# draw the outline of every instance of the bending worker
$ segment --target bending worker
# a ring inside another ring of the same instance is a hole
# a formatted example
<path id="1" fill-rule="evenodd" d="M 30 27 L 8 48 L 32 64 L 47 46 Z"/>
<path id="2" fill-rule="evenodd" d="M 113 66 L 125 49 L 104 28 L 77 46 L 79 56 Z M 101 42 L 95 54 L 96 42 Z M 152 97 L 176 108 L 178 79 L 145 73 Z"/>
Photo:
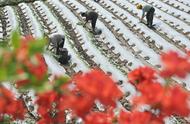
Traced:
<path id="1" fill-rule="evenodd" d="M 144 6 L 140 4 L 137 5 L 137 9 L 143 10 L 142 11 L 142 16 L 140 20 L 142 23 L 142 21 L 146 14 L 147 23 L 147 26 L 150 28 L 154 27 L 153 26 L 153 19 L 155 10 L 152 6 L 148 5 L 144 5 Z"/>
<path id="2" fill-rule="evenodd" d="M 97 22 L 98 14 L 96 12 L 90 11 L 86 11 L 88 12 L 83 12 L 82 11 L 81 16 L 86 18 L 85 21 L 84 27 L 86 24 L 89 20 L 91 21 L 92 31 L 95 32 L 96 20 Z"/>

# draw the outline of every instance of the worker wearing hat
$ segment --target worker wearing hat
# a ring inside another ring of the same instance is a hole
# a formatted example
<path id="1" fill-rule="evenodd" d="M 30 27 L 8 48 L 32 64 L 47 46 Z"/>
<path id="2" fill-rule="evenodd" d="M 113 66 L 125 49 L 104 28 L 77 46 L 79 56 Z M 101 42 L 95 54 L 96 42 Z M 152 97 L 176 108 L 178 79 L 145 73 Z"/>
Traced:
<path id="1" fill-rule="evenodd" d="M 81 12 L 81 16 L 86 18 L 85 21 L 86 19 L 84 26 L 85 26 L 88 21 L 91 21 L 91 24 L 93 32 L 95 32 L 95 27 L 98 16 L 98 13 L 97 13 L 93 11 L 88 11 L 84 12 Z"/>
<path id="2" fill-rule="evenodd" d="M 143 14 L 142 12 L 142 16 L 140 20 L 142 23 L 142 21 L 146 14 L 147 23 L 147 26 L 150 28 L 152 28 L 154 14 L 155 10 L 152 6 L 148 5 L 142 6 L 144 5 L 139 4 L 138 3 L 136 7 L 138 7 L 136 8 L 142 10 Z"/>

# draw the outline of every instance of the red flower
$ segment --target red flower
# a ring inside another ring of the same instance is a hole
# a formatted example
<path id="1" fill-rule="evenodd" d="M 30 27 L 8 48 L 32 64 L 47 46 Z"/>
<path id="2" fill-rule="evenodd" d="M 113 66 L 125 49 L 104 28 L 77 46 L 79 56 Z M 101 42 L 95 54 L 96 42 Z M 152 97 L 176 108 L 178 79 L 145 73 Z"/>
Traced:
<path id="1" fill-rule="evenodd" d="M 0 113 L 4 113 L 5 109 L 4 107 L 6 106 L 6 102 L 5 98 L 1 97 L 0 98 Z M 1 96 L 1 92 L 0 94 Z"/>
<path id="2" fill-rule="evenodd" d="M 147 122 L 149 122 L 151 118 L 151 114 L 147 112 L 136 112 L 138 111 L 132 112 L 133 113 L 121 111 L 119 118 L 119 124 L 150 124 Z"/>
<path id="3" fill-rule="evenodd" d="M 15 52 L 15 56 L 17 61 L 17 71 L 18 75 L 23 79 L 17 79 L 17 82 L 16 82 L 19 87 L 25 85 L 35 82 L 39 82 L 45 79 L 47 74 L 47 66 L 43 57 L 40 53 L 35 53 L 34 55 L 30 56 L 29 54 L 31 53 L 30 48 L 30 43 L 32 42 L 36 42 L 32 35 L 28 35 L 28 36 L 23 37 L 20 42 L 21 42 L 19 48 L 17 48 Z M 24 75 L 25 73 L 25 77 L 19 75 Z M 31 76 L 28 76 L 29 75 Z M 35 77 L 32 77 L 33 76 Z M 36 80 L 33 80 L 34 79 Z"/>
<path id="4" fill-rule="evenodd" d="M 119 115 L 118 120 L 119 124 L 129 124 L 130 120 L 130 113 L 128 112 L 124 112 L 122 109 Z"/>
<path id="5" fill-rule="evenodd" d="M 16 72 L 21 78 L 17 79 L 16 83 L 18 87 L 29 85 L 29 84 L 35 82 L 33 83 L 39 82 L 45 79 L 46 79 L 47 71 L 47 66 L 42 55 L 41 54 L 37 54 L 33 56 L 32 59 L 28 59 L 18 64 L 23 64 L 23 67 L 18 66 Z M 32 79 L 36 79 L 35 81 L 28 77 L 28 73 L 33 76 L 35 77 Z"/>
<path id="6" fill-rule="evenodd" d="M 62 109 L 65 108 L 67 108 L 68 110 L 68 108 L 72 110 L 74 114 L 79 115 L 77 116 L 83 117 L 87 114 L 88 114 L 94 103 L 94 99 L 87 94 L 81 93 L 77 94 L 79 93 L 71 93 L 67 95 L 66 95 L 63 97 L 62 98 L 60 101 L 61 105 L 60 105 Z"/>
<path id="7" fill-rule="evenodd" d="M 16 56 L 17 60 L 21 62 L 26 60 L 30 58 L 28 58 L 29 56 L 29 42 L 35 41 L 34 37 L 32 35 L 28 35 L 24 37 L 22 37 L 22 38 L 20 42 L 21 42 L 19 48 L 16 49 Z"/>
<path id="8" fill-rule="evenodd" d="M 3 64 L 1 65 L 8 66 L 6 65 L 13 61 L 13 53 L 9 51 L 3 51 L 2 55 L 1 55 L 0 59 L 2 59 L 4 60 L 0 63 Z M 3 58 L 1 58 L 1 57 L 2 57 Z"/>
<path id="9" fill-rule="evenodd" d="M 153 106 L 153 107 L 157 107 L 163 98 L 164 96 L 165 90 L 163 86 L 161 84 L 157 83 L 148 83 L 150 82 L 141 84 L 138 85 L 138 89 L 141 93 L 141 96 L 139 96 L 135 97 L 133 102 L 135 103 L 133 104 L 149 104 Z"/>
<path id="10" fill-rule="evenodd" d="M 184 116 L 188 116 L 190 113 L 189 100 L 190 96 L 189 93 L 178 86 L 170 87 L 163 87 L 161 84 L 157 83 L 148 84 L 148 86 L 145 82 L 144 84 L 140 84 L 139 83 L 138 88 L 142 95 L 134 97 L 133 102 L 133 103 L 136 107 L 140 106 L 144 104 L 147 104 L 151 106 L 152 107 L 150 108 L 162 110 L 160 112 L 160 115 L 165 116 L 169 116 L 174 114 L 177 115 Z"/>
<path id="11" fill-rule="evenodd" d="M 19 119 L 24 119 L 24 115 L 25 111 L 23 104 L 23 102 L 19 100 L 13 100 L 12 102 L 8 104 L 5 111 L 6 111 L 6 114 L 14 116 L 13 117 L 13 119 L 16 119 L 14 120 Z"/>
<path id="12" fill-rule="evenodd" d="M 25 61 L 25 63 L 24 63 L 27 67 L 30 73 L 34 75 L 38 80 L 42 80 L 47 73 L 47 66 L 43 57 L 41 54 L 36 54 L 33 59 L 35 59 L 35 60 L 33 63 L 30 59 L 30 61 Z"/>
<path id="13" fill-rule="evenodd" d="M 29 79 L 22 79 L 24 80 L 20 80 L 16 81 L 16 84 L 17 88 L 21 87 L 31 82 L 30 81 Z"/>
<path id="14" fill-rule="evenodd" d="M 93 106 L 94 102 L 95 99 L 89 95 L 79 90 L 75 85 L 70 82 L 68 83 L 66 83 L 61 86 L 61 93 L 62 91 L 63 95 L 61 95 L 59 99 L 59 103 L 57 107 L 59 109 L 57 110 L 64 111 L 66 109 L 71 109 L 73 113 L 73 115 L 76 115 L 81 117 L 84 118 L 89 112 Z"/>
<path id="15" fill-rule="evenodd" d="M 38 112 L 41 116 L 40 121 L 39 119 L 38 124 L 51 124 L 64 123 L 65 121 L 65 116 L 64 111 L 58 109 L 58 107 L 60 103 L 60 95 L 59 95 L 54 91 L 49 91 L 38 95 L 38 97 L 36 102 L 38 105 Z"/>
<path id="16" fill-rule="evenodd" d="M 114 117 L 108 114 L 109 113 L 97 112 L 92 112 L 86 116 L 85 120 L 85 124 L 112 124 L 113 118 Z"/>
<path id="17" fill-rule="evenodd" d="M 139 111 L 127 112 L 121 111 L 118 119 L 119 124 L 163 124 L 165 123 L 161 120 L 155 117 L 151 113 L 147 112 L 137 112 Z"/>
<path id="18" fill-rule="evenodd" d="M 7 114 L 13 117 L 13 119 L 24 119 L 25 110 L 24 107 L 23 102 L 19 100 L 16 100 L 13 94 L 12 93 L 12 92 L 5 88 L 1 86 L 0 87 L 0 114 L 1 116 L 5 114 Z"/>
<path id="19" fill-rule="evenodd" d="M 22 62 L 28 59 L 30 58 L 28 58 L 29 54 L 28 46 L 27 42 L 22 42 L 21 46 L 16 50 L 16 57 L 17 61 Z"/>
<path id="20" fill-rule="evenodd" d="M 10 100 L 14 99 L 14 96 L 12 92 L 6 88 L 2 86 L 0 86 L 0 95 L 1 93 L 0 97 L 5 98 L 8 100 Z"/>
<path id="21" fill-rule="evenodd" d="M 190 113 L 189 100 L 190 102 L 190 96 L 188 91 L 186 91 L 180 87 L 179 86 L 175 86 L 173 87 L 169 87 L 166 92 L 161 104 L 162 106 L 161 110 L 164 114 L 165 115 L 170 115 L 174 114 L 182 116 L 188 116 Z"/>
<path id="22" fill-rule="evenodd" d="M 185 50 L 186 55 L 187 53 L 187 57 L 190 57 L 190 50 L 186 49 Z"/>
<path id="23" fill-rule="evenodd" d="M 130 122 L 131 121 L 130 123 L 133 124 L 149 124 L 149 122 L 151 119 L 151 114 L 147 112 L 133 112 L 131 116 Z"/>
<path id="24" fill-rule="evenodd" d="M 155 73 L 156 73 L 152 68 L 148 67 L 141 67 L 132 71 L 128 74 L 128 78 L 129 82 L 130 82 L 134 85 L 137 86 L 137 84 L 142 83 L 145 81 L 150 82 L 148 81 L 152 82 L 155 78 L 156 80 Z"/>
<path id="25" fill-rule="evenodd" d="M 94 69 L 88 73 L 84 74 L 79 74 L 74 77 L 74 81 L 77 85 L 78 88 L 82 91 L 97 99 L 99 99 L 103 104 L 108 105 L 115 106 L 115 101 L 121 97 L 122 97 L 123 93 L 121 91 L 114 82 L 111 78 L 102 71 L 97 69 Z"/>
<path id="26" fill-rule="evenodd" d="M 187 59 L 187 58 L 180 57 L 176 52 L 171 51 L 168 53 L 166 53 L 161 56 L 161 58 L 163 62 L 165 67 L 164 70 L 161 71 L 161 76 L 164 77 L 170 77 L 174 75 L 176 75 L 180 77 L 184 78 L 189 71 L 190 73 L 190 63 Z"/>
<path id="27" fill-rule="evenodd" d="M 65 115 L 64 111 L 60 111 L 62 112 L 58 112 L 53 116 L 52 117 L 50 113 L 47 113 L 44 115 L 43 116 L 37 123 L 38 124 L 65 124 Z"/>
<path id="28" fill-rule="evenodd" d="M 31 35 L 27 35 L 21 38 L 22 43 L 23 42 L 31 42 L 35 41 L 35 38 Z"/>
<path id="29" fill-rule="evenodd" d="M 38 94 L 38 98 L 37 98 L 36 102 L 38 105 L 38 113 L 42 115 L 44 115 L 49 112 L 52 108 L 53 103 L 55 103 L 58 98 L 58 94 L 54 91 L 50 91 L 40 94 Z"/>

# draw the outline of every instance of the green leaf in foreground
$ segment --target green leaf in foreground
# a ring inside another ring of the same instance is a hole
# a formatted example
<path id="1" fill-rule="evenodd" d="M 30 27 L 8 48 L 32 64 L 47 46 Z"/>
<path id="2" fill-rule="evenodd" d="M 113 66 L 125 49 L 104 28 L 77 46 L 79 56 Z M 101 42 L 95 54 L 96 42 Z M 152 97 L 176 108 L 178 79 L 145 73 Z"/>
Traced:
<path id="1" fill-rule="evenodd" d="M 11 41 L 11 43 L 14 49 L 19 48 L 20 44 L 20 38 L 21 40 L 20 35 L 18 31 L 14 31 L 12 34 Z"/>

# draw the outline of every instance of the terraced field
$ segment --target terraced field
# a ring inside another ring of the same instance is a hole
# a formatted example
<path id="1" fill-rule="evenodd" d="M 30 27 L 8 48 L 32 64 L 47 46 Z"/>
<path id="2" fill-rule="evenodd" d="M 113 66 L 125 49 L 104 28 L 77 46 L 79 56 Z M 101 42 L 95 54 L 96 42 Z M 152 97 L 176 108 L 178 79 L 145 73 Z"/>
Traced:
<path id="1" fill-rule="evenodd" d="M 122 83 L 128 81 L 126 76 L 128 72 L 140 66 L 150 66 L 158 70 L 162 68 L 162 67 L 159 57 L 160 54 L 169 50 L 173 50 L 178 51 L 181 55 L 186 55 L 186 50 L 190 50 L 190 0 L 101 0 L 97 3 L 92 0 L 48 0 L 46 1 L 36 1 L 32 3 L 21 3 L 16 6 L 7 6 L 0 8 L 0 39 L 5 40 L 9 39 L 12 31 L 18 27 L 22 35 L 26 35 L 31 34 L 37 38 L 57 33 L 64 34 L 66 37 L 66 41 L 65 45 L 72 57 L 68 66 L 61 65 L 50 55 L 44 53 L 44 57 L 49 67 L 51 72 L 60 74 L 64 73 L 71 75 L 80 71 L 85 71 L 93 67 L 99 67 L 106 72 L 113 76 L 113 77 L 121 86 L 123 90 L 133 92 L 134 90 L 130 84 Z M 76 24 L 83 20 L 79 13 L 89 10 L 96 11 L 99 15 L 97 23 L 97 27 L 102 29 L 102 34 L 99 36 L 93 36 L 88 29 Z M 155 7 L 155 15 L 154 22 L 157 26 L 156 30 L 152 30 L 148 28 L 143 24 L 138 22 L 141 16 L 141 11 L 137 10 L 135 6 L 139 2 L 143 4 L 149 4 Z M 172 78 L 178 82 L 183 83 L 186 88 L 190 89 L 190 79 L 184 79 Z"/>

